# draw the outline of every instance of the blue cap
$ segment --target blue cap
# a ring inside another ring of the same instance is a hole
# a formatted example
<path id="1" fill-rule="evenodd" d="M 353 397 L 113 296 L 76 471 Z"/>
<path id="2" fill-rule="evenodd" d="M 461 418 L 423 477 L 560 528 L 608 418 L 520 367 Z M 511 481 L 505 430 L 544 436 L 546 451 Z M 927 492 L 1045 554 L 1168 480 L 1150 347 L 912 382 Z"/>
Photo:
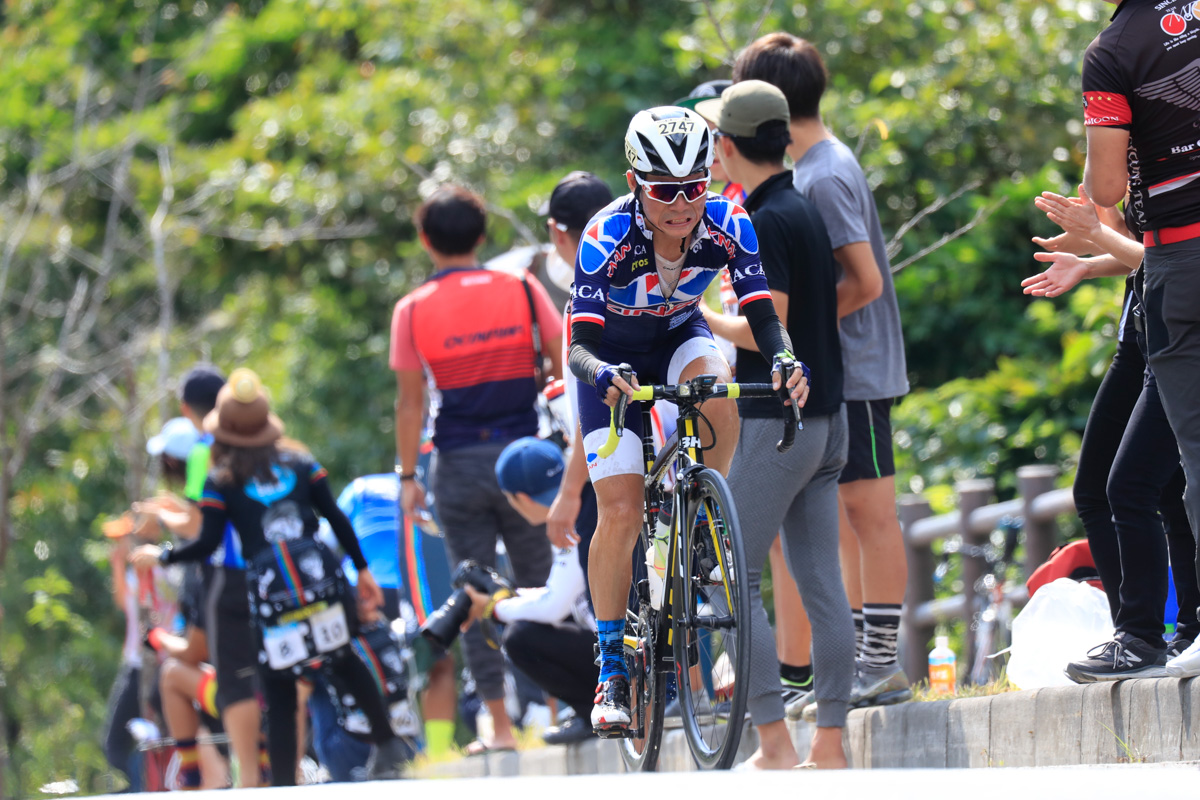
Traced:
<path id="1" fill-rule="evenodd" d="M 501 453 L 496 463 L 495 470 L 499 485 L 502 490 L 512 494 L 523 492 L 541 505 L 550 506 L 558 491 L 565 465 L 565 461 L 561 449 L 551 442 L 533 437 L 524 437 L 509 444 Z"/>
<path id="2" fill-rule="evenodd" d="M 186 460 L 191 450 L 199 441 L 201 435 L 191 421 L 183 417 L 178 417 L 170 420 L 164 425 L 160 433 L 147 441 L 147 453 L 153 456 L 164 454 L 179 460 Z"/>

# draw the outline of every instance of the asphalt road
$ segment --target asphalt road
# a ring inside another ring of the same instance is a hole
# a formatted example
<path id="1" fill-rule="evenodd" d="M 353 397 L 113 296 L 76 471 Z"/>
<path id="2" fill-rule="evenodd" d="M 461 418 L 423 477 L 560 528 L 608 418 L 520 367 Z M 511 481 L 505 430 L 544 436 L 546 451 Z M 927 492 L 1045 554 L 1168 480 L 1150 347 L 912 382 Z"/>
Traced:
<path id="1" fill-rule="evenodd" d="M 712 800 L 905 800 L 909 798 L 953 798 L 966 800 L 1093 800 L 1097 798 L 1192 798 L 1200 796 L 1200 766 L 1190 765 L 1129 765 L 1050 768 L 1004 768 L 961 770 L 862 770 L 839 772 L 689 772 L 628 775 L 598 775 L 420 780 L 188 793 L 188 800 L 311 800 L 352 797 L 356 800 L 552 800 L 629 800 L 647 798 Z M 120 795 L 121 800 L 130 800 L 133 795 Z"/>

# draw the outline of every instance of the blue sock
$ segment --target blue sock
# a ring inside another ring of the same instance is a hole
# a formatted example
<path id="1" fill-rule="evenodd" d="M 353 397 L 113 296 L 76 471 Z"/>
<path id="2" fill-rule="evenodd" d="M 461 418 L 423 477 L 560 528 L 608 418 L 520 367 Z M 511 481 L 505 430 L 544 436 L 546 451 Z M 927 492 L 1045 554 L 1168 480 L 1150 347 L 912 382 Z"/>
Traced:
<path id="1" fill-rule="evenodd" d="M 623 643 L 625 623 L 624 618 L 619 620 L 597 620 L 598 639 L 601 659 L 599 680 L 602 682 L 615 675 L 622 675 L 628 678 L 628 673 L 625 662 L 623 648 Z"/>

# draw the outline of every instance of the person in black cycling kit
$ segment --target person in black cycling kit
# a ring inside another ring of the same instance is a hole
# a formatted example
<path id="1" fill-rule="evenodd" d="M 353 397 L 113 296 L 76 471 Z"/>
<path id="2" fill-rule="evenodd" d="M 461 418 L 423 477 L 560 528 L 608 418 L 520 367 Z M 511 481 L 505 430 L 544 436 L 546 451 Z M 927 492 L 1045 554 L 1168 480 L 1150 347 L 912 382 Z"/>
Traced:
<path id="1" fill-rule="evenodd" d="M 695 111 L 669 106 L 641 111 L 633 117 L 626 133 L 625 150 L 631 169 L 625 174 L 630 192 L 604 208 L 587 224 L 576 259 L 569 365 L 577 379 L 580 421 L 589 472 L 597 496 L 598 523 L 590 550 L 588 574 L 597 621 L 602 666 L 591 721 L 600 734 L 620 735 L 630 724 L 629 679 L 623 656 L 623 635 L 634 545 L 643 520 L 643 474 L 640 409 L 632 407 L 626 417 L 627 432 L 610 458 L 596 455 L 610 425 L 610 411 L 623 392 L 631 396 L 639 380 L 674 384 L 706 373 L 728 382 L 731 374 L 698 307 L 706 287 L 727 266 L 743 313 L 747 317 L 760 353 L 770 354 L 776 388 L 785 380 L 792 401 L 803 407 L 807 394 L 806 368 L 788 370 L 794 362 L 787 332 L 775 313 L 759 256 L 756 236 L 746 211 L 727 198 L 707 192 L 715 148 L 707 123 Z M 703 409 L 712 429 L 701 432 L 708 465 L 727 475 L 738 437 L 738 417 L 734 400 L 707 401 Z M 634 374 L 628 382 L 617 373 L 619 363 L 632 365 Z"/>
<path id="2" fill-rule="evenodd" d="M 221 545 L 227 523 L 232 523 L 240 535 L 250 583 L 253 596 L 264 597 L 263 586 L 276 580 L 276 571 L 261 568 L 259 555 L 269 554 L 281 542 L 289 544 L 314 537 L 318 530 L 317 511 L 328 520 L 337 540 L 358 570 L 358 615 L 350 598 L 339 633 L 348 632 L 347 642 L 358 634 L 358 617 L 371 614 L 383 601 L 382 593 L 371 574 L 351 525 L 334 501 L 324 469 L 299 446 L 280 442 L 284 426 L 269 410 L 269 404 L 256 374 L 239 368 L 218 395 L 217 406 L 204 420 L 204 428 L 214 436 L 212 465 L 200 503 L 203 522 L 198 539 L 174 549 L 144 546 L 131 559 L 136 567 L 204 561 Z M 271 640 L 266 636 L 259 656 L 261 681 L 267 705 L 268 744 L 274 785 L 296 784 L 296 668 L 272 669 Z M 408 753 L 393 733 L 383 701 L 368 668 L 343 645 L 324 654 L 328 667 L 354 687 L 355 698 L 370 722 L 375 748 L 367 771 L 373 779 L 397 777 Z M 292 560 L 291 554 L 278 560 L 278 577 L 308 602 L 327 575 L 340 571 L 334 558 L 321 558 L 322 548 Z M 318 620 L 338 608 L 334 604 L 326 612 L 304 616 L 305 624 L 286 626 L 303 630 L 320 626 Z M 264 601 L 250 616 L 272 619 L 270 605 Z"/>

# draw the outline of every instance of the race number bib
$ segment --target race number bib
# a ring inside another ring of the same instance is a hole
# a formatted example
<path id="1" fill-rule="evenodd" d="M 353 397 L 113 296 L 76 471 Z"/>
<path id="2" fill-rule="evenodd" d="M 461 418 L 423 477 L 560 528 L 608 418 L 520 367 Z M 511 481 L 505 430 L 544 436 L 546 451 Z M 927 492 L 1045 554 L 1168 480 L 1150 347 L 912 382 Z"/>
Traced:
<path id="1" fill-rule="evenodd" d="M 349 644 L 349 635 L 348 626 L 344 609 L 341 603 L 336 603 L 329 608 L 311 617 L 309 622 L 314 642 L 319 653 L 326 653 Z"/>
<path id="2" fill-rule="evenodd" d="M 263 635 L 263 642 L 270 668 L 274 670 L 285 670 L 308 658 L 309 652 L 299 625 L 294 623 L 285 625 L 272 627 L 265 629 Z"/>
<path id="3" fill-rule="evenodd" d="M 419 737 L 422 731 L 422 726 L 420 718 L 406 698 L 392 704 L 389 710 L 389 715 L 392 729 L 397 736 L 406 737 Z"/>

